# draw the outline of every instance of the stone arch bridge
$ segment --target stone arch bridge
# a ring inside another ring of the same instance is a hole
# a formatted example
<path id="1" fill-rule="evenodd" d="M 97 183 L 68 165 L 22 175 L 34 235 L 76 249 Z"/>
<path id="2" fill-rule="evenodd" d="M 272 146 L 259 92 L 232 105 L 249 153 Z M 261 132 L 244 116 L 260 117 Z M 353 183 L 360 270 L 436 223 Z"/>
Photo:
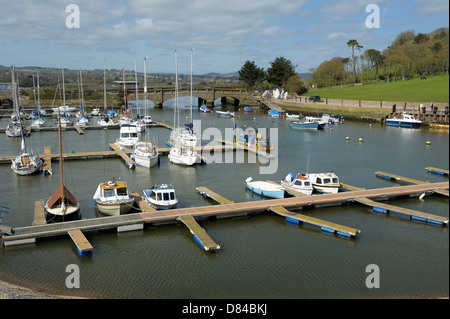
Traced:
<path id="1" fill-rule="evenodd" d="M 214 101 L 220 98 L 223 103 L 228 98 L 234 99 L 234 105 L 238 106 L 240 101 L 245 98 L 249 97 L 249 93 L 246 89 L 242 88 L 218 87 L 201 87 L 195 88 L 194 86 L 193 97 L 198 99 L 198 104 L 199 106 L 205 103 L 209 106 L 214 106 Z M 175 87 L 155 87 L 147 89 L 147 99 L 152 101 L 155 103 L 155 107 L 162 107 L 163 102 L 175 98 Z M 178 95 L 179 97 L 192 95 L 189 87 L 182 87 L 178 89 Z M 144 93 L 143 88 L 138 88 L 142 99 L 142 94 Z M 135 93 L 135 89 L 128 89 L 129 94 Z"/>

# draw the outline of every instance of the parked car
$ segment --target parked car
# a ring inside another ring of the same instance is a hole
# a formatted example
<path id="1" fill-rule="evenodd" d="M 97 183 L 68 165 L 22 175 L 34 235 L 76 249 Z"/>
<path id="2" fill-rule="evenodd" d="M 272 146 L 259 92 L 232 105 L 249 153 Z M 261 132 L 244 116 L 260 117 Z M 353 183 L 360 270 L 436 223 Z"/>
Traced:
<path id="1" fill-rule="evenodd" d="M 323 101 L 320 96 L 314 95 L 315 96 L 311 96 L 309 99 L 309 101 L 311 101 L 315 103 L 316 102 L 321 102 Z"/>

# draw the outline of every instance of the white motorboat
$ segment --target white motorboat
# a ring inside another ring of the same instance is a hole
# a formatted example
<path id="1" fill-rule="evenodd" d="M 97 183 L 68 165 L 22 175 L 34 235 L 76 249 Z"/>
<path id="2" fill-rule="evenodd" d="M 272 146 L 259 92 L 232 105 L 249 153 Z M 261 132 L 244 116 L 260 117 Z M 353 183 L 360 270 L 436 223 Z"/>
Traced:
<path id="1" fill-rule="evenodd" d="M 249 190 L 259 195 L 272 198 L 284 198 L 285 192 L 284 188 L 280 185 L 275 184 L 264 181 L 253 181 L 251 177 L 250 177 L 245 180 L 246 186 Z"/>
<path id="2" fill-rule="evenodd" d="M 286 119 L 299 119 L 300 116 L 301 115 L 297 114 L 286 113 Z"/>
<path id="3" fill-rule="evenodd" d="M 150 142 L 138 142 L 135 146 L 134 150 L 130 157 L 137 165 L 149 168 L 155 166 L 158 162 L 159 156 L 158 151 L 154 144 Z"/>
<path id="4" fill-rule="evenodd" d="M 315 190 L 322 193 L 338 193 L 340 186 L 339 179 L 337 175 L 333 172 L 332 171 L 328 173 L 315 173 L 311 174 L 311 173 L 306 174 L 306 175 L 311 181 Z"/>
<path id="5" fill-rule="evenodd" d="M 57 126 L 60 122 L 61 126 L 61 127 L 65 127 L 72 126 L 73 124 L 69 117 L 64 114 L 63 115 L 58 117 L 59 121 L 56 121 L 55 123 Z"/>
<path id="6" fill-rule="evenodd" d="M 318 129 L 324 129 L 325 126 L 328 122 L 322 119 L 322 118 L 307 116 L 304 119 L 306 123 L 317 123 L 318 125 Z"/>
<path id="7" fill-rule="evenodd" d="M 192 127 L 192 123 L 188 123 L 190 124 L 185 124 L 185 128 L 174 130 L 171 138 L 175 141 L 180 143 L 181 145 L 191 147 L 196 147 L 198 144 L 200 140 L 194 132 Z"/>
<path id="8" fill-rule="evenodd" d="M 144 123 L 149 124 L 153 123 L 152 117 L 149 115 L 145 115 L 143 121 L 144 119 Z"/>
<path id="9" fill-rule="evenodd" d="M 91 111 L 90 115 L 91 113 L 91 116 L 98 116 L 100 114 L 100 110 L 99 108 L 95 108 Z"/>
<path id="10" fill-rule="evenodd" d="M 117 216 L 128 213 L 131 209 L 134 203 L 134 198 L 129 192 L 127 183 L 122 181 L 115 182 L 114 180 L 99 184 L 93 198 L 98 211 L 106 215 Z"/>
<path id="11" fill-rule="evenodd" d="M 143 197 L 146 202 L 150 205 L 156 209 L 171 209 L 177 206 L 178 200 L 176 196 L 174 187 L 171 185 L 163 184 L 159 186 L 155 186 L 150 189 L 143 189 Z"/>
<path id="12" fill-rule="evenodd" d="M 146 126 L 146 124 L 143 119 L 136 119 L 136 120 L 131 122 L 131 124 L 135 125 L 137 129 L 138 133 L 140 133 L 145 132 Z"/>
<path id="13" fill-rule="evenodd" d="M 395 118 L 397 117 L 386 119 L 386 125 L 389 126 L 403 127 L 412 128 L 420 128 L 422 121 L 415 119 L 414 116 L 406 113 L 402 113 L 400 117 L 401 118 Z"/>
<path id="14" fill-rule="evenodd" d="M 279 183 L 286 188 L 289 189 L 308 195 L 312 195 L 313 189 L 312 183 L 311 182 L 308 177 L 304 174 L 297 174 L 294 178 L 294 174 L 290 173 Z"/>
<path id="15" fill-rule="evenodd" d="M 119 138 L 116 139 L 116 143 L 119 147 L 120 149 L 125 150 L 132 150 L 134 146 L 138 143 L 139 139 L 138 132 L 136 126 L 131 124 L 123 124 L 120 129 L 120 134 Z"/>
<path id="16" fill-rule="evenodd" d="M 226 111 L 216 111 L 216 112 L 219 118 L 220 117 L 235 117 L 235 113 L 234 112 Z"/>

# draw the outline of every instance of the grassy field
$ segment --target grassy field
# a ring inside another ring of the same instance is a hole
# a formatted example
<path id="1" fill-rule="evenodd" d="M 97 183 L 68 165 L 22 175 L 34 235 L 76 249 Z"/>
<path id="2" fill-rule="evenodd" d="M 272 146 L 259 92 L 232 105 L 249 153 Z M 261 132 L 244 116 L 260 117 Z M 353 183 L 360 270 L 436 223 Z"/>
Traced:
<path id="1" fill-rule="evenodd" d="M 303 95 L 309 96 L 314 95 L 318 95 L 324 98 L 355 100 L 393 101 L 418 102 L 424 102 L 433 101 L 443 103 L 449 103 L 449 74 L 426 78 L 426 80 L 421 80 L 417 78 L 403 81 L 397 81 L 388 83 L 382 82 L 358 86 L 354 86 L 327 88 L 314 90 L 310 90 Z"/>

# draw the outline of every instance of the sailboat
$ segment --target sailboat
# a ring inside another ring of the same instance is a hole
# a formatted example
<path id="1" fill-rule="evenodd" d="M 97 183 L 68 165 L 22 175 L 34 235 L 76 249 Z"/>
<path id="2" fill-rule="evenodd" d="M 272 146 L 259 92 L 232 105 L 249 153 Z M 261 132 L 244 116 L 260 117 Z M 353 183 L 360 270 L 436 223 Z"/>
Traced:
<path id="1" fill-rule="evenodd" d="M 193 68 L 192 61 L 193 49 L 191 49 L 191 77 L 190 82 L 191 80 L 190 92 L 191 96 L 190 107 L 190 116 L 189 118 L 191 122 L 187 124 L 185 124 L 185 128 L 182 129 L 178 132 L 177 137 L 182 145 L 184 145 L 190 147 L 196 147 L 199 141 L 199 139 L 196 135 L 193 130 L 193 125 L 192 121 L 193 117 L 193 71 L 192 73 Z"/>
<path id="2" fill-rule="evenodd" d="M 135 61 L 135 81 L 136 99 L 137 117 L 132 122 L 132 124 L 136 125 L 138 133 L 140 133 L 144 132 L 146 128 L 146 122 L 145 124 L 144 119 L 140 114 L 139 97 L 138 82 L 137 75 L 136 60 Z"/>
<path id="3" fill-rule="evenodd" d="M 176 125 L 177 123 L 177 114 L 179 118 L 178 101 L 178 71 L 177 52 L 175 49 L 176 76 L 175 87 L 175 99 L 174 122 L 174 128 L 175 128 L 172 132 L 172 139 L 174 143 L 168 155 L 170 162 L 177 164 L 185 165 L 190 166 L 196 163 L 198 157 L 196 152 L 194 148 L 190 146 L 183 144 L 178 137 L 178 130 Z"/>
<path id="4" fill-rule="evenodd" d="M 47 201 L 44 206 L 47 213 L 47 221 L 64 221 L 76 219 L 80 218 L 79 210 L 80 206 L 77 200 L 69 191 L 64 185 L 63 168 L 62 146 L 61 127 L 61 122 L 59 121 L 58 129 L 59 137 L 59 149 L 60 157 L 59 161 L 60 165 L 60 183 L 58 187 L 51 197 Z M 58 117 L 60 117 L 60 112 L 58 112 Z"/>
<path id="5" fill-rule="evenodd" d="M 80 111 L 77 115 L 78 119 L 77 120 L 77 125 L 80 126 L 84 126 L 90 122 L 90 120 L 87 114 L 86 113 L 84 102 L 83 86 L 82 79 L 82 73 L 80 69 Z"/>
<path id="6" fill-rule="evenodd" d="M 32 113 L 31 116 L 34 120 L 31 125 L 33 127 L 39 127 L 43 125 L 45 125 L 46 122 L 42 115 L 42 113 L 40 107 L 40 99 L 39 74 L 37 71 L 37 92 L 38 90 L 37 99 L 37 108 L 35 102 L 35 109 Z M 34 80 L 34 75 L 33 77 L 33 93 L 35 89 Z"/>
<path id="7" fill-rule="evenodd" d="M 104 60 L 104 117 L 97 121 L 98 126 L 99 125 L 108 128 L 106 127 L 118 126 L 119 124 L 112 116 L 111 119 L 108 115 L 107 107 L 106 94 L 106 81 L 105 58 Z"/>
<path id="8" fill-rule="evenodd" d="M 155 145 L 155 142 L 149 142 L 147 139 L 147 134 L 144 142 L 138 142 L 135 146 L 133 153 L 131 155 L 131 159 L 134 160 L 137 165 L 146 167 L 150 168 L 158 163 L 159 157 L 158 151 Z M 146 64 L 148 58 L 144 57 L 144 85 L 145 107 L 145 115 L 147 112 L 147 93 L 146 70 Z"/>
<path id="9" fill-rule="evenodd" d="M 59 107 L 52 108 L 52 109 L 54 113 L 58 113 L 58 111 L 63 112 L 76 112 L 76 107 L 70 107 L 66 105 L 65 92 L 64 72 L 64 68 L 62 68 L 62 74 L 63 92 L 63 105 Z"/>
<path id="10" fill-rule="evenodd" d="M 6 135 L 9 137 L 19 137 L 24 134 L 24 130 L 21 124 L 21 116 L 19 110 L 18 101 L 13 102 L 17 104 L 14 107 L 14 112 L 12 116 L 11 114 L 11 121 L 8 125 L 5 131 Z M 14 77 L 14 73 L 12 79 L 13 83 L 13 97 L 15 93 L 17 97 L 17 95 Z M 14 70 L 14 67 L 12 67 L 12 70 Z"/>
<path id="11" fill-rule="evenodd" d="M 12 160 L 11 167 L 14 172 L 19 175 L 30 175 L 37 172 L 42 169 L 43 163 L 39 156 L 33 154 L 33 151 L 29 152 L 27 150 L 25 142 L 25 139 L 22 128 L 22 121 L 19 116 L 19 122 L 22 141 L 21 142 L 21 154 Z M 18 109 L 16 86 L 14 78 L 14 67 L 12 67 L 13 96 L 14 109 Z"/>

